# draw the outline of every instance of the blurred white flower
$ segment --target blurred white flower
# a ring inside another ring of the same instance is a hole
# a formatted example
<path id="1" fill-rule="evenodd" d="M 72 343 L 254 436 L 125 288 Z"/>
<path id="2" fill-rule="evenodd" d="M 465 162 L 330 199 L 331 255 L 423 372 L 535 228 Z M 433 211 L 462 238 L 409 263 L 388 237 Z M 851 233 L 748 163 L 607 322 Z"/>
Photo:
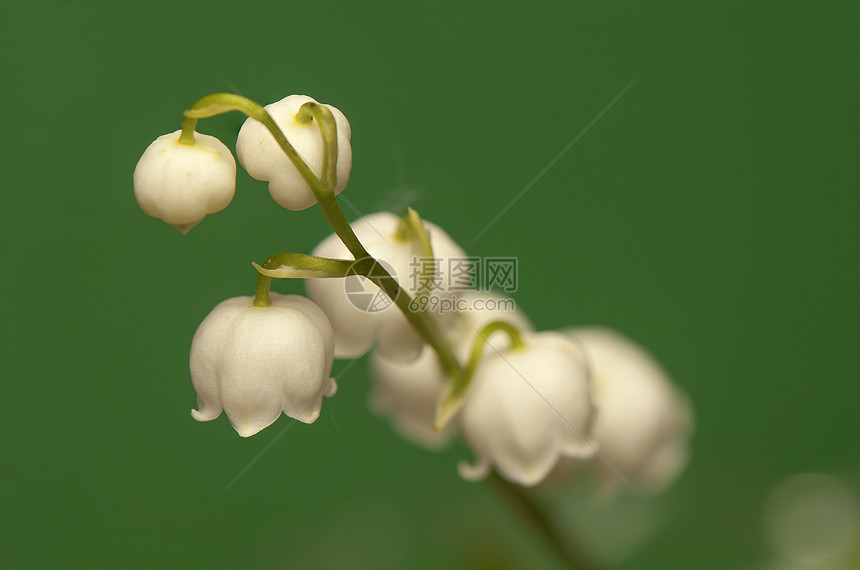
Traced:
<path id="1" fill-rule="evenodd" d="M 593 455 L 595 449 L 587 442 L 594 413 L 587 370 L 581 349 L 569 337 L 553 332 L 523 334 L 525 348 L 488 352 L 481 363 L 465 396 L 465 401 L 459 415 L 459 426 L 465 439 L 476 455 L 475 465 L 460 463 L 460 475 L 467 479 L 474 480 L 486 477 L 492 466 L 502 477 L 527 487 L 541 482 L 562 457 L 586 458 Z"/>
<path id="2" fill-rule="evenodd" d="M 402 362 L 414 360 L 420 355 L 423 341 L 401 312 L 382 291 L 363 276 L 354 275 L 341 279 L 310 279 L 305 282 L 308 294 L 327 314 L 335 332 L 335 357 L 340 358 L 352 358 L 363 352 L 377 338 L 379 352 L 390 359 Z M 403 290 L 414 296 L 420 284 L 416 276 L 421 264 L 420 254 L 413 252 L 413 243 L 398 235 L 399 217 L 386 212 L 365 216 L 352 224 L 353 230 L 366 249 L 398 282 Z M 444 267 L 449 258 L 465 257 L 463 250 L 438 226 L 425 221 L 432 244 L 435 259 Z M 336 235 L 332 234 L 313 250 L 312 255 L 342 259 L 351 259 L 347 249 Z M 457 295 L 449 290 L 443 282 L 433 293 L 438 299 Z"/>
<path id="3" fill-rule="evenodd" d="M 860 513 L 856 496 L 844 482 L 832 476 L 821 473 L 801 473 L 780 484 L 771 492 L 765 512 L 765 530 L 780 559 L 782 568 L 792 566 L 799 569 L 827 569 L 840 570 L 857 567 L 856 560 L 851 561 L 852 553 L 859 554 L 857 550 L 860 545 Z"/>
<path id="4" fill-rule="evenodd" d="M 420 355 L 415 361 L 403 362 L 386 357 L 378 349 L 372 353 L 370 364 L 372 387 L 370 398 L 370 406 L 377 415 L 390 417 L 395 428 L 404 439 L 429 449 L 440 449 L 449 443 L 454 433 L 454 426 L 451 422 L 439 432 L 433 429 L 438 402 L 445 384 L 446 376 L 433 349 L 424 344 Z M 448 339 L 462 363 L 467 359 L 477 331 L 489 322 L 499 320 L 511 323 L 523 332 L 532 330 L 531 325 L 524 313 L 517 309 L 504 311 L 498 308 L 508 299 L 497 292 L 465 291 L 461 297 L 464 302 L 463 306 L 473 309 L 459 313 L 457 325 L 451 328 Z M 501 351 L 509 347 L 510 339 L 505 333 L 497 331 L 489 336 L 484 352 Z"/>
<path id="5" fill-rule="evenodd" d="M 404 439 L 431 450 L 440 449 L 450 442 L 454 432 L 450 424 L 440 431 L 432 429 L 437 402 L 446 378 L 434 350 L 425 344 L 418 359 L 408 362 L 401 362 L 387 358 L 378 351 L 373 352 L 370 362 L 370 374 L 372 382 L 372 389 L 369 402 L 372 410 L 378 415 L 390 417 L 396 430 Z"/>
<path id="6" fill-rule="evenodd" d="M 217 418 L 223 410 L 238 433 L 243 437 L 251 436 L 274 422 L 282 412 L 305 423 L 313 423 L 319 417 L 323 395 L 333 396 L 338 386 L 330 376 L 333 359 L 333 332 L 326 316 L 311 300 L 300 296 L 271 293 L 271 307 L 253 306 L 253 297 L 235 297 L 219 303 L 200 324 L 193 338 L 190 354 L 191 378 L 197 394 L 199 410 L 192 410 L 192 416 L 198 421 L 207 421 Z"/>
<path id="7" fill-rule="evenodd" d="M 133 177 L 135 197 L 140 207 L 149 215 L 161 219 L 185 233 L 202 220 L 206 215 L 220 211 L 230 203 L 235 192 L 236 168 L 234 159 L 228 148 L 218 138 L 198 133 L 194 134 L 194 144 L 183 144 L 179 142 L 181 130 L 159 137 L 146 149 L 136 166 Z"/>
<path id="8" fill-rule="evenodd" d="M 623 481 L 614 470 L 620 472 L 639 492 L 658 493 L 674 482 L 686 465 L 688 458 L 688 442 L 693 428 L 693 414 L 688 398 L 674 385 L 668 375 L 649 353 L 617 332 L 602 328 L 571 328 L 564 332 L 581 345 L 586 354 L 593 382 L 593 396 L 597 411 L 591 440 L 605 459 L 593 458 L 604 491 L 611 494 Z"/>
<path id="9" fill-rule="evenodd" d="M 303 210 L 315 204 L 317 199 L 310 187 L 264 125 L 258 121 L 249 117 L 240 130 L 236 145 L 236 152 L 241 164 L 254 179 L 269 182 L 269 191 L 277 203 L 290 210 Z M 279 101 L 266 106 L 266 110 L 297 152 L 318 176 L 322 175 L 324 147 L 320 130 L 316 122 L 300 123 L 294 119 L 302 104 L 316 101 L 310 97 L 302 95 L 291 95 Z M 338 149 L 337 166 L 337 181 L 334 191 L 336 195 L 345 188 L 349 179 L 352 163 L 352 152 L 350 144 L 351 130 L 349 123 L 341 111 L 330 105 L 322 105 L 331 111 L 337 128 Z"/>

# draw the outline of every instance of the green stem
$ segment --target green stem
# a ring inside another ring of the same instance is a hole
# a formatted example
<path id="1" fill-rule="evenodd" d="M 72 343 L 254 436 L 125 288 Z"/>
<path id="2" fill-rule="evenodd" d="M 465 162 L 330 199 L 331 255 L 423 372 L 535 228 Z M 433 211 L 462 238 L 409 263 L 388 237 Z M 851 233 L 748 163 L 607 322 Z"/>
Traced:
<path id="1" fill-rule="evenodd" d="M 319 186 L 320 180 L 292 146 L 274 120 L 262 106 L 255 102 L 240 95 L 225 93 L 216 93 L 202 98 L 193 104 L 191 109 L 185 111 L 186 123 L 183 124 L 183 131 L 187 122 L 235 111 L 241 112 L 247 116 L 260 122 L 270 131 L 276 142 L 303 178 L 313 185 L 312 180 Z"/>
<path id="2" fill-rule="evenodd" d="M 335 259 L 298 253 L 281 253 L 271 256 L 261 265 L 253 264 L 260 272 L 270 277 L 287 278 L 340 278 L 356 274 L 355 264 L 352 260 Z"/>
<path id="3" fill-rule="evenodd" d="M 185 116 L 182 126 L 179 142 L 181 144 L 190 146 L 195 144 L 195 139 L 194 134 L 198 120 L 196 118 Z"/>
<path id="4" fill-rule="evenodd" d="M 422 339 L 436 351 L 443 370 L 452 378 L 459 375 L 461 368 L 452 349 L 442 334 L 435 320 L 420 307 L 416 310 L 411 298 L 377 260 L 370 255 L 355 235 L 334 195 L 334 189 L 323 180 L 315 177 L 309 183 L 317 198 L 319 206 L 337 234 L 357 261 L 362 261 L 356 265 L 365 268 L 364 275 L 384 291 L 389 298 L 395 303 Z M 324 171 L 329 179 L 336 178 L 337 136 L 335 120 L 329 110 L 321 106 L 305 103 L 309 111 L 317 121 L 327 155 L 332 154 L 328 162 L 324 161 Z M 414 231 L 423 234 L 423 240 L 419 234 L 419 242 L 424 249 L 429 249 L 430 240 L 416 212 L 412 211 L 409 217 Z"/>
<path id="5" fill-rule="evenodd" d="M 355 259 L 370 257 L 356 236 L 336 201 L 333 187 L 329 186 L 326 181 L 316 175 L 312 168 L 304 161 L 287 139 L 285 135 L 266 110 L 256 102 L 238 95 L 226 93 L 217 93 L 205 97 L 197 101 L 185 114 L 186 119 L 196 119 L 209 117 L 233 111 L 240 112 L 264 125 L 272 135 L 278 145 L 313 191 L 324 214 L 335 232 L 343 242 Z M 332 132 L 330 127 L 321 127 L 322 136 Z M 330 111 L 328 117 L 333 122 Z M 336 139 L 333 147 L 336 149 Z"/>
<path id="6" fill-rule="evenodd" d="M 270 306 L 271 302 L 269 294 L 271 277 L 317 278 L 341 278 L 355 273 L 352 262 L 345 260 L 333 259 L 297 253 L 280 253 L 270 257 L 261 265 L 253 264 L 258 271 L 255 295 L 254 306 Z M 277 270 L 284 270 L 279 275 Z"/>
<path id="7" fill-rule="evenodd" d="M 270 294 L 270 289 L 271 277 L 258 273 L 256 282 L 255 293 L 255 297 L 253 302 L 253 306 L 260 307 L 267 307 L 271 305 Z"/>
<path id="8" fill-rule="evenodd" d="M 314 192 L 321 210 L 335 232 L 356 260 L 373 259 L 358 239 L 336 200 L 334 189 L 325 179 L 316 175 L 311 168 L 299 155 L 270 115 L 261 105 L 240 95 L 225 93 L 216 93 L 198 100 L 185 114 L 186 120 L 183 124 L 183 135 L 188 125 L 192 137 L 196 120 L 236 111 L 260 122 L 268 129 L 281 149 Z M 370 279 L 393 300 L 423 339 L 437 352 L 444 371 L 452 377 L 456 377 L 461 369 L 457 360 L 434 320 L 427 313 L 414 311 L 409 307 L 412 301 L 409 295 L 401 290 L 395 279 L 382 268 L 383 275 Z M 336 172 L 337 152 L 336 127 L 332 114 L 309 109 L 320 126 L 324 147 L 332 153 L 325 167 Z M 270 278 L 259 274 L 254 305 L 263 306 L 270 304 L 269 295 Z M 330 181 L 337 176 L 325 176 Z"/>
<path id="9" fill-rule="evenodd" d="M 522 335 L 516 327 L 505 321 L 492 321 L 481 328 L 477 333 L 473 343 L 468 362 L 461 375 L 455 379 L 450 398 L 458 398 L 465 392 L 481 361 L 488 338 L 497 331 L 502 331 L 509 336 L 511 343 L 510 350 L 519 350 L 525 347 Z"/>
<path id="10" fill-rule="evenodd" d="M 511 343 L 510 350 L 519 350 L 526 347 L 521 334 L 516 327 L 506 321 L 492 321 L 477 331 L 468 362 L 465 368 L 461 369 L 459 373 L 450 377 L 451 381 L 446 385 L 445 390 L 438 402 L 436 416 L 433 426 L 435 430 L 442 430 L 456 415 L 465 403 L 464 396 L 478 367 L 484 351 L 484 347 L 488 340 L 489 336 L 498 331 L 504 332 L 510 337 Z"/>
<path id="11" fill-rule="evenodd" d="M 509 482 L 493 471 L 490 479 L 499 491 L 503 493 L 525 519 L 529 521 L 535 530 L 542 535 L 568 568 L 580 570 L 600 570 L 601 566 L 588 557 L 569 535 L 562 532 L 544 510 L 541 504 L 534 499 L 523 487 Z"/>
<path id="12" fill-rule="evenodd" d="M 296 120 L 300 122 L 311 122 L 307 119 L 316 119 L 324 146 L 322 169 L 323 181 L 327 183 L 332 192 L 336 192 L 337 182 L 338 143 L 336 122 L 330 110 L 326 107 L 313 102 L 309 102 L 302 105 L 296 115 Z"/>

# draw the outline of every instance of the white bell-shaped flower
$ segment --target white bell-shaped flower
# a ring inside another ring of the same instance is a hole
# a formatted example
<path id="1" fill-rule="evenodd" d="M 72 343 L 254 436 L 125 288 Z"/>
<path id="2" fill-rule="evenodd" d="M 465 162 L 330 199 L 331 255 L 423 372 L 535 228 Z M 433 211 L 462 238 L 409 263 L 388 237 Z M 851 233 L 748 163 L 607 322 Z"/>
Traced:
<path id="1" fill-rule="evenodd" d="M 185 233 L 209 214 L 223 210 L 231 201 L 235 192 L 236 176 L 236 166 L 232 155 L 227 147 L 215 137 L 198 133 L 194 133 L 194 144 L 183 144 L 179 142 L 181 130 L 159 137 L 146 149 L 136 166 L 133 177 L 135 197 L 140 207 L 149 215 L 161 219 Z"/>
<path id="2" fill-rule="evenodd" d="M 639 492 L 656 493 L 664 489 L 676 479 L 688 461 L 688 444 L 693 424 L 693 414 L 688 398 L 674 385 L 666 372 L 649 353 L 617 332 L 602 328 L 572 328 L 564 332 L 584 348 L 592 374 L 594 399 L 598 412 L 593 428 L 593 441 L 605 460 L 593 459 L 604 492 L 612 493 L 623 481 L 614 470 L 620 472 Z"/>
<path id="3" fill-rule="evenodd" d="M 401 362 L 387 358 L 378 351 L 373 352 L 370 362 L 370 374 L 372 381 L 372 389 L 369 401 L 371 409 L 379 416 L 389 416 L 396 431 L 406 440 L 431 450 L 441 449 L 449 443 L 454 433 L 451 423 L 439 432 L 432 428 L 438 399 L 444 386 L 446 376 L 433 349 L 425 344 L 418 359 L 408 362 Z"/>
<path id="4" fill-rule="evenodd" d="M 240 130 L 236 145 L 238 160 L 253 178 L 269 182 L 269 192 L 277 203 L 290 210 L 303 210 L 315 204 L 316 198 L 311 188 L 263 124 L 255 119 L 248 118 Z M 300 124 L 296 119 L 296 115 L 303 104 L 316 101 L 310 97 L 302 95 L 291 95 L 279 101 L 266 106 L 266 110 L 297 152 L 318 176 L 322 175 L 324 147 L 320 130 L 315 121 Z M 336 195 L 345 188 L 349 179 L 352 165 L 352 152 L 350 144 L 351 130 L 349 123 L 341 111 L 331 105 L 322 105 L 330 110 L 335 120 L 338 142 L 337 183 L 334 189 Z"/>
<path id="5" fill-rule="evenodd" d="M 377 350 L 373 351 L 370 361 L 370 374 L 372 385 L 370 400 L 371 407 L 377 415 L 390 417 L 397 432 L 406 440 L 429 449 L 440 449 L 449 443 L 455 431 L 453 422 L 440 431 L 433 429 L 439 399 L 445 386 L 446 376 L 433 349 L 425 344 L 419 357 L 415 361 L 403 362 L 389 358 Z M 464 309 L 459 315 L 459 326 L 449 329 L 448 339 L 459 359 L 465 361 L 470 351 L 476 332 L 489 322 L 499 320 L 508 322 L 524 332 L 533 329 L 524 313 L 516 308 L 513 301 L 496 292 L 467 291 L 462 294 L 460 305 Z M 511 344 L 508 335 L 498 331 L 488 337 L 485 351 L 504 350 Z"/>
<path id="6" fill-rule="evenodd" d="M 352 275 L 342 279 L 310 279 L 305 282 L 308 294 L 328 315 L 335 333 L 335 358 L 352 358 L 367 350 L 376 339 L 380 353 L 391 359 L 403 362 L 417 359 L 424 343 L 397 306 L 377 287 L 362 275 Z M 400 218 L 391 213 L 383 212 L 365 216 L 352 224 L 353 230 L 366 249 L 398 282 L 402 289 L 414 297 L 421 284 L 417 276 L 421 269 L 422 258 L 413 252 L 413 243 L 403 238 L 398 231 Z M 444 267 L 450 258 L 465 258 L 465 253 L 440 227 L 425 221 L 438 265 Z M 350 260 L 350 254 L 339 238 L 333 233 L 313 250 L 312 255 Z M 458 294 L 449 289 L 441 278 L 437 288 L 431 292 L 437 300 Z"/>
<path id="7" fill-rule="evenodd" d="M 319 417 L 323 395 L 332 396 L 338 387 L 330 375 L 333 359 L 333 335 L 330 323 L 321 309 L 308 299 L 300 296 L 271 293 L 271 306 L 259 307 L 253 305 L 253 297 L 242 296 L 225 300 L 215 307 L 198 327 L 193 339 L 190 354 L 191 377 L 198 398 L 198 410 L 192 410 L 192 416 L 199 421 L 214 420 L 225 410 L 232 425 L 242 437 L 248 437 L 270 425 L 283 413 L 305 423 L 312 423 Z"/>
<path id="8" fill-rule="evenodd" d="M 465 401 L 459 415 L 459 425 L 465 439 L 476 455 L 475 465 L 460 463 L 460 475 L 473 481 L 485 477 L 492 468 L 508 480 L 526 486 L 536 485 L 544 479 L 561 457 L 589 458 L 595 451 L 588 439 L 594 414 L 588 372 L 581 349 L 569 338 L 554 332 L 524 334 L 525 347 L 485 355 L 465 396 Z"/>

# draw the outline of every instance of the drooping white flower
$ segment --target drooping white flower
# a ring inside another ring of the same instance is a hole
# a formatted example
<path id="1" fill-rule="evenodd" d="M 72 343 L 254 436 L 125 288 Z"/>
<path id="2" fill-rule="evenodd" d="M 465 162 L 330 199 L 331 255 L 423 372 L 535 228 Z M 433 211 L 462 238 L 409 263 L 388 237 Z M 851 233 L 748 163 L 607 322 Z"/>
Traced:
<path id="1" fill-rule="evenodd" d="M 371 407 L 378 415 L 390 417 L 395 428 L 404 439 L 429 449 L 440 449 L 449 443 L 455 431 L 453 422 L 440 431 L 433 429 L 438 403 L 446 382 L 446 376 L 433 349 L 425 344 L 419 357 L 415 361 L 403 362 L 389 358 L 377 350 L 373 351 L 370 361 L 370 374 L 372 385 L 370 400 Z M 516 308 L 509 299 L 496 292 L 465 291 L 461 296 L 460 306 L 464 309 L 458 316 L 458 324 L 446 330 L 448 339 L 461 362 L 465 362 L 471 349 L 477 331 L 490 321 L 501 320 L 511 323 L 522 331 L 529 331 L 533 328 L 524 313 Z M 489 336 L 485 351 L 504 350 L 510 345 L 510 338 L 505 334 L 497 331 Z"/>
<path id="2" fill-rule="evenodd" d="M 536 485 L 544 479 L 561 457 L 589 458 L 595 451 L 588 439 L 594 412 L 591 398 L 589 377 L 582 352 L 572 340 L 558 333 L 544 332 L 524 334 L 525 347 L 485 355 L 465 396 L 465 401 L 459 415 L 459 425 L 465 439 L 476 455 L 475 465 L 460 463 L 460 475 L 471 480 L 484 478 L 492 468 L 508 480 L 526 486 Z"/>
<path id="3" fill-rule="evenodd" d="M 202 422 L 217 418 L 223 410 L 238 433 L 243 437 L 251 436 L 274 422 L 282 412 L 305 423 L 313 423 L 319 417 L 323 395 L 333 396 L 338 386 L 330 376 L 333 359 L 333 335 L 330 323 L 321 309 L 308 299 L 300 296 L 271 293 L 271 307 L 257 307 L 253 305 L 253 297 L 236 297 L 223 301 L 214 308 L 199 326 L 193 338 L 190 354 L 191 378 L 198 396 L 198 410 L 192 410 L 193 418 Z"/>
<path id="4" fill-rule="evenodd" d="M 370 374 L 373 385 L 369 401 L 371 408 L 377 415 L 390 417 L 396 430 L 404 439 L 431 450 L 440 449 L 450 442 L 454 432 L 450 424 L 440 431 L 432 429 L 438 399 L 443 387 L 446 376 L 433 349 L 425 344 L 418 359 L 408 362 L 400 362 L 387 358 L 378 351 L 373 352 L 370 362 Z"/>
<path id="5" fill-rule="evenodd" d="M 215 137 L 198 133 L 194 134 L 194 144 L 183 144 L 179 142 L 181 130 L 159 137 L 146 149 L 136 166 L 133 177 L 135 196 L 140 207 L 149 215 L 161 219 L 185 233 L 201 221 L 207 215 L 224 209 L 234 197 L 236 178 L 236 166 L 232 155 L 227 147 Z"/>
<path id="6" fill-rule="evenodd" d="M 860 555 L 860 513 L 858 499 L 847 482 L 828 474 L 809 472 L 796 474 L 772 490 L 766 505 L 764 520 L 766 533 L 777 557 L 767 568 L 821 570 L 838 570 L 857 569 Z"/>
<path id="7" fill-rule="evenodd" d="M 572 328 L 564 332 L 580 344 L 585 352 L 592 375 L 594 400 L 598 411 L 593 430 L 593 441 L 606 461 L 595 457 L 594 464 L 604 491 L 611 493 L 624 482 L 614 470 L 621 473 L 637 490 L 648 493 L 659 493 L 675 480 L 686 465 L 688 457 L 688 445 L 693 423 L 691 406 L 687 397 L 674 385 L 666 372 L 649 353 L 617 332 L 602 328 Z"/>
<path id="8" fill-rule="evenodd" d="M 395 304 L 378 288 L 363 276 L 353 275 L 342 279 L 312 279 L 305 281 L 308 294 L 327 314 L 335 332 L 335 357 L 340 358 L 352 358 L 364 351 L 376 340 L 381 353 L 391 359 L 403 362 L 417 359 L 424 343 Z M 383 212 L 366 216 L 352 224 L 353 230 L 368 252 L 375 258 L 395 277 L 402 289 L 413 296 L 421 284 L 416 272 L 420 272 L 421 256 L 413 251 L 413 244 L 398 234 L 400 219 L 392 213 Z M 440 227 L 425 221 L 425 226 L 429 232 L 435 258 L 444 267 L 449 258 L 463 258 L 466 254 Z M 332 234 L 313 250 L 313 255 L 347 260 L 351 257 L 347 249 L 336 235 Z M 457 295 L 443 282 L 439 282 L 439 288 L 432 292 L 437 300 Z"/>
<path id="9" fill-rule="evenodd" d="M 303 210 L 315 204 L 316 198 L 310 187 L 264 125 L 255 119 L 248 118 L 240 130 L 236 145 L 236 152 L 241 164 L 254 179 L 269 182 L 269 191 L 277 203 L 290 210 Z M 303 104 L 316 101 L 310 97 L 302 95 L 291 95 L 275 103 L 269 104 L 265 108 L 292 146 L 317 175 L 321 176 L 324 152 L 324 147 L 320 130 L 316 122 L 300 123 L 296 120 L 296 115 Z M 352 163 L 352 152 L 350 144 L 351 130 L 349 123 L 341 111 L 330 105 L 324 105 L 333 115 L 337 129 L 338 148 L 337 167 L 337 183 L 334 190 L 336 195 L 345 188 L 349 179 Z"/>

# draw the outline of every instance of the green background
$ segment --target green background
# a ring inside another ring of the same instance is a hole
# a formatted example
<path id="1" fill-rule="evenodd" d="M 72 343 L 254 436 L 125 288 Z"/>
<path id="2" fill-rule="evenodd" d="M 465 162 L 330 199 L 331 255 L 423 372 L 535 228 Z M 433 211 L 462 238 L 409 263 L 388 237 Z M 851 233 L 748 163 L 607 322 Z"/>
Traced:
<path id="1" fill-rule="evenodd" d="M 203 94 L 235 90 L 265 104 L 299 92 L 340 107 L 352 123 L 354 166 L 346 197 L 362 214 L 413 204 L 426 218 L 440 224 L 473 255 L 519 257 L 518 303 L 541 329 L 605 323 L 650 347 L 693 400 L 698 418 L 691 463 L 678 485 L 654 503 L 624 499 L 612 508 L 595 508 L 576 491 L 545 502 L 592 551 L 608 553 L 623 568 L 757 568 L 769 559 L 761 513 L 770 489 L 796 472 L 820 471 L 836 475 L 860 492 L 857 366 L 860 312 L 858 140 L 860 90 L 858 19 L 853 3 L 657 3 L 603 2 L 499 4 L 229 3 L 148 4 L 80 1 L 4 5 L 2 23 L 2 228 L 3 260 L 2 523 L 0 568 L 405 568 L 554 567 L 555 560 L 488 485 L 461 482 L 454 466 L 471 453 L 461 444 L 439 455 L 411 447 L 366 408 L 368 382 L 364 360 L 348 369 L 315 425 L 295 424 L 228 493 L 223 487 L 288 425 L 286 417 L 253 438 L 241 440 L 224 417 L 201 425 L 188 416 L 195 399 L 186 364 L 191 334 L 208 311 L 223 298 L 252 292 L 252 262 L 279 251 L 308 251 L 329 232 L 319 211 L 289 212 L 275 205 L 263 185 L 240 171 L 234 203 L 184 235 L 138 210 L 130 176 L 148 142 L 179 127 L 182 111 Z M 469 242 L 633 79 L 637 82 L 474 245 Z M 232 146 L 242 117 L 232 115 L 204 121 L 199 128 Z M 302 285 L 277 283 L 277 291 L 299 291 Z"/>

